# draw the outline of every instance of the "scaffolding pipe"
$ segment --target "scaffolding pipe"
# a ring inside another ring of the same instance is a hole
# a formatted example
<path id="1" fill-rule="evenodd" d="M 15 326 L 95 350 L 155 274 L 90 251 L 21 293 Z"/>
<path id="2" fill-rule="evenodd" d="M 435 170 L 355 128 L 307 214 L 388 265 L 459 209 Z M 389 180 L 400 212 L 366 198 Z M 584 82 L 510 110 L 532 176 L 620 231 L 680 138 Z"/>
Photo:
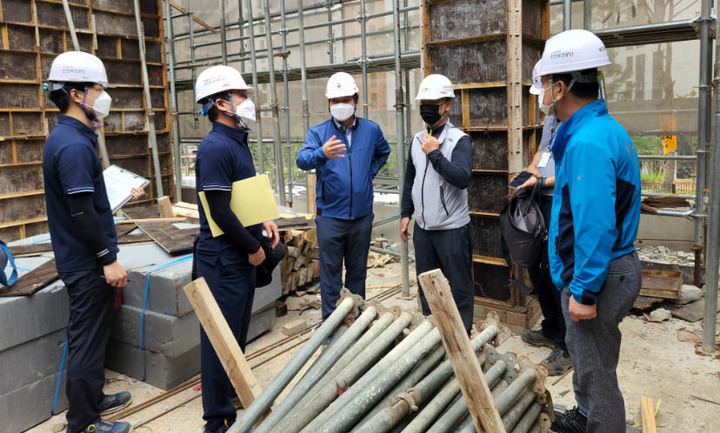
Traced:
<path id="1" fill-rule="evenodd" d="M 563 30 L 566 31 L 572 29 L 572 5 L 571 0 L 563 0 Z"/>
<path id="2" fill-rule="evenodd" d="M 254 26 L 254 22 L 252 6 L 252 0 L 245 0 L 248 17 L 248 24 L 251 58 L 252 77 L 254 92 L 255 90 L 256 121 L 255 125 L 256 129 L 258 162 L 260 174 L 265 172 L 264 148 L 263 141 L 262 128 L 261 105 L 259 99 L 259 94 L 257 72 L 257 62 L 255 45 Z"/>
<path id="3" fill-rule="evenodd" d="M 367 45 L 366 24 L 367 20 L 366 11 L 366 5 L 365 0 L 360 0 L 360 15 L 356 18 L 360 22 L 361 34 L 361 59 L 360 61 L 362 69 L 362 77 L 363 93 L 362 97 L 363 103 L 363 117 L 367 119 L 368 117 L 368 94 L 367 89 L 368 85 L 367 68 Z"/>
<path id="4" fill-rule="evenodd" d="M 220 21 L 221 48 L 222 64 L 227 66 L 227 60 L 228 56 L 227 51 L 227 34 L 226 21 L 225 14 L 226 16 L 225 5 L 225 0 L 220 0 L 220 8 L 221 12 Z"/>
<path id="5" fill-rule="evenodd" d="M 379 335 L 370 342 L 367 342 L 363 350 L 357 353 L 353 359 L 342 369 L 336 368 L 331 369 L 319 383 L 313 387 L 302 402 L 297 404 L 271 432 L 276 433 L 296 433 L 300 431 L 335 400 L 338 396 L 338 388 L 354 382 L 376 362 L 394 342 L 395 340 L 412 321 L 412 316 L 406 312 L 402 314 Z M 402 344 L 406 341 L 414 343 L 418 341 L 420 334 L 416 331 L 421 328 L 428 332 L 430 327 L 428 322 L 423 322 L 416 330 L 403 340 Z M 401 350 L 406 350 L 406 343 Z M 358 344 L 351 348 L 352 352 Z M 344 360 L 344 356 L 340 361 Z"/>
<path id="6" fill-rule="evenodd" d="M 543 407 L 538 403 L 532 403 L 529 408 L 510 433 L 527 433 L 537 431 L 539 432 L 540 430 L 537 424 L 538 417 Z"/>
<path id="7" fill-rule="evenodd" d="M 328 47 L 329 63 L 332 64 L 334 63 L 334 58 L 333 54 L 334 50 L 334 41 L 332 13 L 332 0 L 326 0 L 326 3 L 328 18 L 327 24 L 328 28 L 328 37 L 327 41 Z"/>
<path id="8" fill-rule="evenodd" d="M 424 357 L 432 350 L 441 345 L 441 338 L 438 328 L 434 328 L 408 350 L 403 351 L 395 360 L 386 363 L 382 371 L 378 371 L 376 375 L 372 376 L 372 371 L 368 373 L 372 378 L 372 380 L 361 379 L 344 393 L 319 416 L 320 421 L 306 427 L 305 432 L 338 433 L 345 432 L 359 420 L 367 410 L 374 405 Z"/>
<path id="9" fill-rule="evenodd" d="M 242 0 L 238 0 L 238 28 L 240 39 L 244 38 L 243 31 L 244 24 L 243 19 L 243 9 Z M 241 41 L 240 44 L 239 54 L 238 54 L 241 58 L 246 56 L 245 51 L 244 45 Z M 243 75 L 245 72 L 245 62 L 241 60 L 240 65 L 240 71 Z"/>
<path id="10" fill-rule="evenodd" d="M 303 367 L 324 341 L 328 337 L 333 333 L 335 329 L 352 310 L 355 305 L 355 300 L 348 295 L 340 303 L 332 314 L 325 320 L 321 326 L 300 349 L 287 365 L 283 368 L 271 382 L 229 429 L 227 433 L 245 433 L 250 431 L 254 425 L 270 407 L 278 396 Z"/>
<path id="11" fill-rule="evenodd" d="M 255 433 L 267 433 L 301 400 L 305 397 L 314 384 L 322 378 L 332 366 L 342 355 L 361 335 L 365 331 L 372 321 L 377 315 L 377 309 L 371 305 L 350 327 L 339 339 L 325 349 L 322 354 L 313 364 L 308 371 L 285 398 L 280 402 L 272 412 L 255 431 Z"/>
<path id="12" fill-rule="evenodd" d="M 283 55 L 283 63 L 282 68 L 284 91 L 284 104 L 282 108 L 285 115 L 286 141 L 288 177 L 289 190 L 287 196 L 288 207 L 292 208 L 293 202 L 293 189 L 292 191 L 293 178 L 292 173 L 294 164 L 293 164 L 291 140 L 291 126 L 289 104 L 289 87 L 288 78 L 289 70 L 287 58 L 289 54 L 287 50 L 287 33 L 285 7 L 285 0 L 281 0 L 280 6 L 281 8 L 281 27 L 282 43 L 281 47 Z"/>
<path id="13" fill-rule="evenodd" d="M 170 18 L 171 12 L 170 0 L 165 0 L 165 15 L 167 31 L 168 43 L 166 44 L 169 48 L 167 52 L 168 89 L 170 94 L 170 113 L 171 117 L 170 121 L 174 155 L 175 187 L 175 195 L 176 201 L 182 201 L 182 157 L 183 153 L 180 138 L 178 108 L 177 96 L 175 84 L 176 80 L 175 71 L 175 52 L 173 22 Z"/>
<path id="14" fill-rule="evenodd" d="M 398 165 L 398 190 L 402 195 L 405 173 L 404 108 L 404 93 L 402 83 L 401 52 L 401 45 L 400 20 L 399 15 L 400 5 L 399 0 L 393 0 L 393 17 L 395 56 L 395 85 L 396 89 L 395 94 L 397 157 Z M 404 297 L 409 297 L 409 276 L 408 241 L 401 241 L 401 266 L 402 292 Z M 402 200 L 398 200 L 398 209 L 401 214 L 402 211 Z"/>
<path id="15" fill-rule="evenodd" d="M 535 401 L 536 397 L 532 392 L 528 391 L 519 398 L 515 403 L 502 417 L 502 421 L 506 431 L 511 431 L 515 427 L 532 403 Z"/>
<path id="16" fill-rule="evenodd" d="M 195 106 L 196 100 L 195 84 L 197 79 L 197 74 L 195 65 L 196 59 L 195 50 L 193 13 L 191 11 L 191 0 L 188 0 L 188 14 L 187 12 L 189 31 L 189 45 L 191 59 L 190 64 L 192 85 L 193 97 L 194 129 L 199 129 L 199 118 L 198 111 Z"/>
<path id="17" fill-rule="evenodd" d="M 139 0 L 134 0 L 135 19 L 138 39 L 141 62 L 141 68 L 145 101 L 145 111 L 152 156 L 156 187 L 157 198 L 164 196 L 157 142 L 154 114 L 152 110 L 152 102 L 149 85 L 149 79 L 146 58 L 145 38 L 141 20 L 141 12 Z"/>
<path id="18" fill-rule="evenodd" d="M 276 176 L 276 189 L 281 204 L 285 204 L 287 201 L 285 190 L 283 155 L 280 139 L 281 132 L 280 131 L 279 114 L 278 99 L 275 79 L 274 58 L 270 54 L 267 58 L 268 62 L 268 66 L 270 94 L 272 113 L 274 149 L 274 164 Z M 271 31 L 271 24 L 269 8 L 269 0 L 264 1 L 266 41 L 268 53 L 273 53 L 273 45 Z"/>
<path id="19" fill-rule="evenodd" d="M 303 129 L 303 141 L 310 127 L 310 120 L 308 96 L 306 60 L 305 53 L 304 22 L 303 13 L 298 13 L 298 26 L 300 30 L 298 37 L 299 41 L 301 64 L 301 89 Z M 306 172 L 305 183 L 306 191 L 309 191 L 310 186 L 308 180 L 308 176 Z M 298 9 L 303 11 L 303 0 L 298 0 Z M 309 200 L 307 200 L 307 207 L 306 211 L 309 212 L 312 206 Z"/>
<path id="20" fill-rule="evenodd" d="M 715 62 L 715 92 L 714 96 L 715 108 L 715 134 L 712 152 L 711 167 L 713 167 L 711 179 L 710 196 L 710 217 L 707 242 L 705 307 L 703 321 L 703 333 L 702 350 L 707 353 L 715 353 L 715 348 L 718 293 L 718 264 L 720 259 L 720 170 L 717 166 L 720 162 L 720 90 L 717 86 L 720 82 L 720 43 L 716 43 Z M 720 33 L 720 20 L 716 20 L 716 35 Z"/>
<path id="21" fill-rule="evenodd" d="M 712 41 L 710 33 L 712 21 L 711 16 L 712 0 L 702 0 L 700 22 L 700 56 L 699 79 L 698 118 L 698 134 L 696 176 L 695 223 L 694 243 L 695 259 L 694 285 L 701 287 L 702 253 L 705 247 L 704 242 L 704 227 L 707 222 L 707 212 L 705 202 L 705 190 L 707 150 L 709 146 L 711 131 L 711 94 L 710 77 L 712 73 Z"/>
<path id="22" fill-rule="evenodd" d="M 592 17 L 592 0 L 583 0 L 583 28 L 586 30 L 591 31 Z"/>

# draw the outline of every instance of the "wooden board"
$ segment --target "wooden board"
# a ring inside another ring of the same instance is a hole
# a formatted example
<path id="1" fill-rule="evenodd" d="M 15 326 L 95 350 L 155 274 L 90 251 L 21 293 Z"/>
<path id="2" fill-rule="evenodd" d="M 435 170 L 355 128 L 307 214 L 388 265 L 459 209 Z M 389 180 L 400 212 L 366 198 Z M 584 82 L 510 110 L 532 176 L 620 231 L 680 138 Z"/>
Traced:
<path id="1" fill-rule="evenodd" d="M 641 398 L 641 415 L 642 421 L 643 433 L 657 433 L 654 404 L 653 399 L 643 396 Z"/>
<path id="2" fill-rule="evenodd" d="M 679 299 L 680 292 L 683 282 L 682 272 L 672 271 L 642 269 L 642 287 L 640 291 L 641 296 L 669 299 Z"/>
<path id="3" fill-rule="evenodd" d="M 496 407 L 489 388 L 466 331 L 464 327 L 458 310 L 452 295 L 449 283 L 440 270 L 436 269 L 422 274 L 418 278 L 422 286 L 442 339 L 445 349 L 475 425 L 475 430 L 490 433 L 505 433 L 504 425 Z"/>
<path id="4" fill-rule="evenodd" d="M 44 243 L 25 245 L 18 245 L 9 247 L 11 254 L 15 257 L 27 257 L 41 255 L 47 253 L 53 252 L 52 245 L 49 241 Z M 144 233 L 139 233 L 141 234 L 123 235 L 118 237 L 118 245 L 122 245 L 146 242 L 150 242 L 153 240 Z"/>
<path id="5" fill-rule="evenodd" d="M 179 229 L 171 223 L 165 222 L 147 222 L 145 223 L 138 223 L 138 228 L 168 253 L 172 255 L 178 255 L 192 252 L 194 239 L 199 234 L 199 229 Z"/>
<path id="6" fill-rule="evenodd" d="M 310 228 L 315 227 L 315 221 L 312 219 L 308 219 L 304 217 L 295 217 L 291 218 L 279 218 L 274 220 L 279 230 L 301 229 L 306 228 Z"/>
<path id="7" fill-rule="evenodd" d="M 261 393 L 261 389 L 236 339 L 226 321 L 204 278 L 200 278 L 185 286 L 184 291 L 220 360 L 244 407 L 248 408 Z"/>
<path id="8" fill-rule="evenodd" d="M 54 259 L 53 259 L 38 267 L 32 271 L 18 278 L 16 282 L 10 287 L 0 287 L 0 297 L 30 296 L 31 295 L 52 283 L 59 278 L 56 268 Z"/>

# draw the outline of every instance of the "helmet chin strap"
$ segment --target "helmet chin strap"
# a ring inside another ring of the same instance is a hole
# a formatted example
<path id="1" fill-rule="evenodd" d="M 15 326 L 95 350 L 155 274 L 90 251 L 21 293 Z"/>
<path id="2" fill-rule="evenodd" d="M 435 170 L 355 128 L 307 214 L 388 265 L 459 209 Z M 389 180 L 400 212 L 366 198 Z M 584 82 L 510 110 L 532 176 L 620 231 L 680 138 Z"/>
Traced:
<path id="1" fill-rule="evenodd" d="M 104 123 L 98 119 L 95 113 L 90 111 L 86 106 L 85 103 L 87 96 L 87 86 L 85 86 L 83 94 L 83 100 L 79 105 L 81 109 L 89 120 L 95 124 L 100 127 L 104 126 Z M 71 98 L 70 94 L 64 86 L 62 88 L 68 97 Z"/>
<path id="2" fill-rule="evenodd" d="M 235 106 L 234 102 L 232 98 L 232 93 L 228 91 L 228 101 L 231 105 L 232 110 L 231 112 L 223 111 L 224 114 L 232 118 L 236 123 L 238 127 L 242 130 L 249 130 L 249 128 L 240 118 L 235 111 Z"/>

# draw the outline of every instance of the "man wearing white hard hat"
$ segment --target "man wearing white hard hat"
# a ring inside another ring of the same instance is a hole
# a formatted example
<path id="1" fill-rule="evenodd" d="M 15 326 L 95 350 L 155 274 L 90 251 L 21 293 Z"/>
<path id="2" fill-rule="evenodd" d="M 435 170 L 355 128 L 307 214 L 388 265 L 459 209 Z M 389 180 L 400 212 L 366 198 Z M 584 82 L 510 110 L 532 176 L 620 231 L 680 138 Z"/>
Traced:
<path id="1" fill-rule="evenodd" d="M 327 83 L 326 94 L 331 118 L 314 126 L 308 131 L 305 142 L 296 159 L 297 166 L 304 170 L 316 170 L 317 233 L 320 253 L 320 279 L 323 321 L 334 311 L 343 285 L 342 277 L 343 263 L 345 267 L 345 285 L 352 293 L 365 297 L 366 270 L 373 219 L 373 180 L 387 160 L 391 150 L 378 124 L 356 116 L 358 100 L 358 86 L 350 74 L 339 72 L 330 77 Z"/>
<path id="2" fill-rule="evenodd" d="M 440 268 L 450 284 L 453 296 L 466 330 L 471 331 L 474 306 L 474 296 L 471 276 L 472 254 L 472 240 L 467 191 L 471 178 L 473 147 L 471 138 L 449 122 L 448 116 L 455 96 L 452 84 L 446 76 L 433 74 L 426 77 L 420 84 L 416 100 L 420 105 L 420 114 L 427 127 L 416 134 L 410 146 L 402 196 L 400 234 L 404 242 L 411 237 L 408 227 L 413 214 L 415 218 L 413 239 L 415 250 L 417 275 L 430 270 Z M 430 310 L 421 286 L 419 292 L 424 315 L 431 315 Z"/>
<path id="3" fill-rule="evenodd" d="M 108 85 L 106 70 L 101 60 L 88 53 L 74 51 L 61 54 L 52 63 L 47 85 L 50 100 L 61 110 L 57 123 L 46 142 L 43 157 L 43 168 L 47 216 L 57 270 L 68 291 L 70 312 L 67 334 L 67 381 L 66 390 L 69 406 L 67 416 L 68 432 L 126 433 L 131 429 L 127 422 L 104 422 L 100 416 L 130 405 L 131 395 L 127 392 L 110 395 L 103 394 L 105 353 L 113 322 L 116 292 L 127 284 L 127 274 L 115 257 L 118 252 L 116 231 L 103 177 L 99 156 L 96 150 L 97 135 L 93 129 L 109 114 L 112 99 L 105 90 Z M 134 200 L 144 194 L 140 188 L 132 191 Z"/>
<path id="4" fill-rule="evenodd" d="M 560 376 L 573 366 L 565 343 L 565 324 L 560 299 L 560 292 L 555 289 L 551 279 L 548 264 L 548 257 L 546 253 L 542 253 L 536 262 L 528 268 L 534 290 L 537 296 L 544 317 L 539 330 L 524 330 L 521 335 L 522 340 L 530 345 L 551 347 L 553 352 L 541 363 L 547 367 L 550 376 Z M 538 96 L 538 103 L 545 116 L 540 143 L 538 149 L 526 171 L 532 175 L 527 181 L 517 187 L 517 191 L 539 187 L 538 204 L 547 228 L 551 219 L 551 212 L 555 179 L 555 165 L 551 150 L 554 137 L 560 122 L 555 116 L 549 113 L 549 106 L 542 106 L 543 85 L 539 73 L 540 64 L 539 60 L 533 69 L 533 84 L 530 89 L 530 93 Z"/>
<path id="5" fill-rule="evenodd" d="M 200 231 L 195 248 L 195 267 L 197 276 L 205 279 L 243 352 L 245 348 L 256 282 L 256 267 L 262 264 L 266 256 L 262 246 L 264 229 L 270 238 L 272 250 L 278 245 L 279 237 L 277 227 L 273 221 L 246 227 L 242 225 L 230 207 L 233 183 L 256 175 L 252 154 L 248 144 L 248 130 L 255 120 L 255 105 L 247 96 L 252 90 L 236 69 L 228 66 L 214 66 L 205 70 L 198 76 L 195 86 L 196 102 L 202 106 L 201 111 L 213 123 L 212 130 L 199 145 L 196 160 L 196 187 L 198 194 L 203 191 L 209 208 L 206 210 L 199 198 Z M 201 328 L 201 373 L 204 428 L 204 433 L 223 433 L 235 421 L 237 412 L 233 403 L 234 389 L 205 332 Z M 207 210 L 224 234 L 213 238 L 206 214 Z"/>
<path id="6" fill-rule="evenodd" d="M 551 429 L 558 433 L 625 433 L 625 408 L 616 373 L 621 343 L 619 324 L 632 306 L 641 288 L 641 268 L 634 246 L 639 222 L 641 191 L 638 156 L 630 136 L 609 114 L 604 99 L 598 99 L 599 85 L 597 68 L 611 64 L 604 46 L 597 36 L 585 30 L 569 30 L 550 38 L 546 43 L 539 73 L 542 77 L 543 103 L 563 123 L 557 131 L 552 150 L 555 161 L 555 186 L 549 237 L 549 262 L 553 282 L 561 292 L 561 301 L 566 323 L 566 341 L 574 367 L 573 383 L 577 408 L 557 415 Z"/>

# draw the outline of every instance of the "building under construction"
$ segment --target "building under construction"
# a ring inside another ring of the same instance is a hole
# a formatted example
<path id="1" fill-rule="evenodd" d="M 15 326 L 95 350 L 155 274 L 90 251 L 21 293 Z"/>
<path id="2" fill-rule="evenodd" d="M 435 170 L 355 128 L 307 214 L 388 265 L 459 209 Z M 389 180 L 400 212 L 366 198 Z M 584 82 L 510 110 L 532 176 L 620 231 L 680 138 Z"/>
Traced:
<path id="1" fill-rule="evenodd" d="M 516 333 L 531 327 L 542 317 L 537 302 L 512 282 L 527 278 L 520 269 L 508 265 L 503 255 L 499 218 L 509 192 L 509 177 L 527 167 L 540 141 L 543 116 L 530 92 L 532 69 L 549 37 L 571 27 L 591 30 L 605 42 L 612 65 L 604 69 L 603 92 L 610 111 L 632 137 L 640 157 L 644 202 L 637 245 L 682 252 L 684 259 L 657 260 L 644 256 L 643 266 L 662 282 L 649 305 L 676 298 L 683 283 L 707 288 L 702 313 L 702 350 L 712 352 L 715 347 L 718 269 L 704 264 L 720 262 L 720 200 L 713 200 L 713 191 L 720 190 L 719 151 L 713 109 L 715 19 L 710 0 L 653 1 L 529 0 L 0 0 L 0 240 L 11 242 L 24 279 L 20 287 L 0 292 L 0 361 L 9 368 L 0 380 L 0 424 L 10 433 L 28 430 L 65 408 L 62 361 L 68 314 L 66 289 L 56 274 L 49 241 L 42 172 L 43 145 L 59 114 L 44 90 L 51 62 L 58 54 L 75 49 L 97 54 L 107 68 L 114 105 L 99 134 L 98 151 L 104 166 L 116 165 L 150 180 L 144 199 L 117 214 L 121 264 L 128 269 L 129 279 L 108 351 L 108 369 L 175 394 L 190 392 L 199 371 L 199 318 L 182 290 L 190 281 L 190 254 L 196 233 L 195 153 L 212 126 L 195 105 L 194 82 L 208 66 L 223 64 L 235 67 L 253 88 L 258 120 L 249 138 L 257 172 L 269 174 L 280 211 L 288 217 L 307 216 L 307 222 L 289 221 L 279 227 L 292 254 L 279 268 L 272 289 L 256 293 L 250 337 L 255 338 L 286 322 L 281 312 L 289 297 L 314 296 L 319 271 L 314 222 L 314 173 L 298 170 L 295 160 L 309 127 L 329 117 L 325 85 L 331 74 L 342 71 L 352 74 L 360 87 L 358 115 L 380 124 L 393 152 L 375 180 L 374 252 L 398 261 L 392 295 L 406 299 L 415 292 L 412 250 L 398 236 L 399 198 L 411 138 L 424 127 L 415 98 L 419 82 L 429 73 L 442 73 L 452 80 L 457 98 L 449 119 L 474 139 L 474 155 L 469 203 L 473 231 L 473 276 L 476 320 L 483 321 L 489 314 Z M 534 416 L 524 431 L 547 431 L 547 398 L 526 375 L 525 386 L 513 390 L 514 427 L 529 410 Z M 405 378 L 382 391 L 393 397 L 439 369 L 444 353 L 437 340 L 427 344 L 398 376 Z M 257 349 L 257 360 L 283 346 L 306 341 L 317 327 L 307 326 L 298 335 Z M 351 320 L 395 323 L 402 314 L 395 310 L 392 322 L 380 310 L 362 318 L 372 306 L 363 304 Z M 513 375 L 498 376 L 498 396 L 533 366 L 523 361 Z M 503 357 L 480 344 L 474 348 L 486 372 Z M 428 389 L 439 391 L 449 380 L 449 368 L 435 374 L 445 378 Z M 382 410 L 373 405 L 359 415 L 365 423 Z M 312 309 L 311 300 L 297 307 L 300 315 Z M 465 408 L 452 426 L 470 419 Z M 169 196 L 171 211 L 155 204 Z M 364 329 L 342 344 L 354 344 Z M 170 216 L 184 221 L 152 221 Z M 327 369 L 316 377 L 328 381 Z M 350 381 L 363 380 L 359 371 Z"/>

